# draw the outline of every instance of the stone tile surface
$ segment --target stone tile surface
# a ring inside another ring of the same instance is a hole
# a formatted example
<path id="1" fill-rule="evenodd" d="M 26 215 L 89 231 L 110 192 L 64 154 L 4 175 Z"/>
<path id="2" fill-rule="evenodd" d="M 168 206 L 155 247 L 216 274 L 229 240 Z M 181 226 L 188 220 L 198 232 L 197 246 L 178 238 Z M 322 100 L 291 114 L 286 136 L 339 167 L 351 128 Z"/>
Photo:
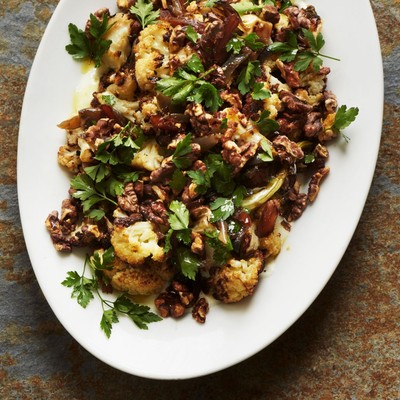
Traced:
<path id="1" fill-rule="evenodd" d="M 400 399 L 400 305 L 399 292 L 400 242 L 399 238 L 400 192 L 400 142 L 399 137 L 400 115 L 400 0 L 371 0 L 380 37 L 385 77 L 385 106 L 381 146 L 376 171 L 366 205 L 356 232 L 338 268 L 324 290 L 304 315 L 284 334 L 266 349 L 240 364 L 210 376 L 179 382 L 155 381 L 127 375 L 100 362 L 78 345 L 57 321 L 42 295 L 32 271 L 25 247 L 18 212 L 16 182 L 16 160 L 18 127 L 23 95 L 31 64 L 42 34 L 59 0 L 0 0 L 0 155 L 0 306 L 0 399 L 7 399 L 189 399 L 228 399 L 232 400 L 291 399 Z"/>

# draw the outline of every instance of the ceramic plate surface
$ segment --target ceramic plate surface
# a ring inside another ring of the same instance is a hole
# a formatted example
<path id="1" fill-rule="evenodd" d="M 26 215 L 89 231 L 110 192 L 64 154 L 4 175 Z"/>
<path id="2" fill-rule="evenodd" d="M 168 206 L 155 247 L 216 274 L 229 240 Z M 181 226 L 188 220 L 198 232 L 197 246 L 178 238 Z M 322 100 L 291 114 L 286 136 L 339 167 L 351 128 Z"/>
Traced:
<path id="1" fill-rule="evenodd" d="M 342 139 L 329 146 L 331 172 L 323 184 L 318 199 L 293 226 L 270 274 L 264 274 L 253 298 L 236 305 L 212 305 L 205 325 L 198 324 L 189 316 L 180 320 L 169 319 L 149 325 L 149 331 L 138 330 L 130 320 L 123 318 L 115 326 L 109 340 L 100 329 L 101 303 L 95 300 L 84 310 L 70 296 L 70 289 L 60 285 L 69 270 L 81 271 L 83 264 L 83 254 L 62 255 L 55 251 L 45 227 L 44 222 L 50 211 L 60 208 L 61 202 L 67 195 L 69 176 L 57 163 L 57 149 L 65 140 L 65 133 L 55 125 L 71 116 L 73 94 L 81 76 L 82 67 L 70 57 L 63 48 L 69 41 L 67 29 L 69 21 L 83 28 L 90 13 L 106 5 L 116 12 L 115 1 L 86 0 L 78 3 L 73 0 L 61 0 L 49 24 L 34 61 L 26 91 L 21 119 L 18 154 L 18 190 L 21 216 L 26 243 L 35 274 L 47 301 L 64 327 L 84 348 L 109 365 L 134 375 L 162 379 L 181 379 L 205 375 L 233 365 L 255 354 L 273 341 L 295 322 L 310 305 L 326 284 L 343 256 L 359 220 L 370 186 L 375 166 L 380 139 L 383 103 L 383 79 L 381 55 L 374 18 L 368 0 L 344 0 L 330 1 L 316 0 L 312 3 L 324 21 L 325 54 L 340 58 L 340 62 L 324 62 L 333 69 L 328 78 L 328 87 L 337 95 L 339 104 L 359 107 L 360 113 L 356 121 L 345 132 L 351 139 L 347 145 Z"/>

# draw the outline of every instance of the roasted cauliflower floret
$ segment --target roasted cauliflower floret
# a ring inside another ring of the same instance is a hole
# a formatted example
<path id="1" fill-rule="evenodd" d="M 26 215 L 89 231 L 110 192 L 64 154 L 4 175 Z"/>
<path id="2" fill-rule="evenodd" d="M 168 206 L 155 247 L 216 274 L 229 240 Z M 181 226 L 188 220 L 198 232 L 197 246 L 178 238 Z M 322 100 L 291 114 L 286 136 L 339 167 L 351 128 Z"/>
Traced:
<path id="1" fill-rule="evenodd" d="M 234 107 L 228 107 L 221 111 L 221 117 L 227 119 L 227 123 L 228 127 L 224 135 L 225 139 L 230 139 L 240 145 L 247 143 L 253 143 L 258 144 L 264 137 L 258 130 L 255 124 L 236 108 Z"/>
<path id="2" fill-rule="evenodd" d="M 58 156 L 58 163 L 63 166 L 69 169 L 71 172 L 76 173 L 79 171 L 79 167 L 81 164 L 81 160 L 78 154 L 79 149 L 74 148 L 67 145 L 66 145 L 59 147 Z"/>
<path id="3" fill-rule="evenodd" d="M 110 18 L 109 23 L 110 28 L 104 36 L 104 39 L 112 41 L 111 45 L 102 58 L 102 66 L 111 69 L 116 70 L 120 69 L 123 64 L 125 64 L 131 52 L 131 45 L 129 40 L 131 28 L 131 21 L 127 14 L 117 13 L 114 17 Z"/>
<path id="4" fill-rule="evenodd" d="M 282 245 L 282 240 L 280 232 L 275 228 L 273 232 L 267 236 L 262 238 L 260 238 L 260 244 L 259 248 L 264 250 L 264 252 L 265 256 L 269 258 L 274 258 L 275 257 L 280 253 Z"/>
<path id="5" fill-rule="evenodd" d="M 246 14 L 246 15 L 241 16 L 245 34 L 256 33 L 262 42 L 268 45 L 271 41 L 271 34 L 273 25 L 269 22 L 261 20 L 260 18 L 255 15 L 251 14 Z"/>
<path id="6" fill-rule="evenodd" d="M 251 258 L 238 260 L 239 259 L 230 259 L 224 267 L 217 268 L 211 271 L 209 283 L 215 297 L 219 300 L 225 303 L 234 303 L 240 301 L 247 296 L 252 295 L 259 281 L 259 275 L 262 271 L 264 267 L 264 258 L 261 252 L 257 251 Z"/>
<path id="7" fill-rule="evenodd" d="M 170 25 L 165 22 L 159 22 L 156 24 L 151 24 L 141 31 L 137 43 L 134 48 L 136 63 L 136 76 L 137 82 L 141 90 L 150 91 L 154 88 L 154 82 L 157 77 L 162 78 L 168 77 L 169 69 L 169 57 L 168 42 L 164 42 L 164 35 L 168 35 L 171 29 Z"/>
<path id="8" fill-rule="evenodd" d="M 158 78 L 168 78 L 172 73 L 171 69 L 175 69 L 179 65 L 185 64 L 194 52 L 191 47 L 187 45 L 183 46 L 173 46 L 171 42 L 177 30 L 182 29 L 179 26 L 174 28 L 167 21 L 160 21 L 150 25 L 141 31 L 137 43 L 134 47 L 136 66 L 135 65 L 136 78 L 139 88 L 143 91 L 152 91 Z M 164 39 L 168 37 L 172 37 L 169 42 Z"/>
<path id="9" fill-rule="evenodd" d="M 111 270 L 104 270 L 104 273 L 109 280 L 112 286 L 117 290 L 128 293 L 131 295 L 147 295 L 156 294 L 163 290 L 166 284 L 172 279 L 174 272 L 173 268 L 165 263 L 147 263 L 144 265 L 131 265 L 123 261 L 119 258 L 115 256 L 114 263 L 114 268 Z"/>
<path id="10" fill-rule="evenodd" d="M 147 221 L 139 221 L 127 227 L 115 226 L 114 230 L 111 236 L 111 242 L 114 248 L 116 256 L 128 263 L 134 265 L 139 265 L 144 263 L 148 257 L 154 261 L 160 262 L 164 261 L 165 256 L 164 249 L 158 245 L 158 237 L 151 222 Z"/>
<path id="11" fill-rule="evenodd" d="M 153 171 L 157 169 L 161 166 L 161 163 L 164 158 L 160 153 L 160 148 L 155 139 L 151 139 L 146 142 L 141 150 L 137 152 L 132 160 L 131 165 L 136 168 L 145 169 L 149 171 Z"/>
<path id="12" fill-rule="evenodd" d="M 134 75 L 133 71 L 127 67 L 126 68 L 122 67 L 118 72 L 112 74 L 109 79 L 110 83 L 107 87 L 107 91 L 111 93 L 122 100 L 133 101 L 135 92 L 137 88 L 137 84 Z"/>

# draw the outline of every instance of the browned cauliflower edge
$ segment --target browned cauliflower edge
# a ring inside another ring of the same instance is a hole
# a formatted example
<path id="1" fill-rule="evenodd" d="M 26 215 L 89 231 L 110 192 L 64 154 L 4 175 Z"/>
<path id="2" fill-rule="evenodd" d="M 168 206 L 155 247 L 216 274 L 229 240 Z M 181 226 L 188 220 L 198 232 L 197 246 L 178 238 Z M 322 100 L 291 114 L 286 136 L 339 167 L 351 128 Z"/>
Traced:
<path id="1" fill-rule="evenodd" d="M 264 257 L 261 251 L 257 251 L 249 259 L 230 259 L 225 266 L 213 269 L 209 281 L 210 288 L 215 298 L 225 303 L 235 303 L 240 301 L 246 297 L 252 295 L 259 281 L 259 274 L 264 270 Z"/>

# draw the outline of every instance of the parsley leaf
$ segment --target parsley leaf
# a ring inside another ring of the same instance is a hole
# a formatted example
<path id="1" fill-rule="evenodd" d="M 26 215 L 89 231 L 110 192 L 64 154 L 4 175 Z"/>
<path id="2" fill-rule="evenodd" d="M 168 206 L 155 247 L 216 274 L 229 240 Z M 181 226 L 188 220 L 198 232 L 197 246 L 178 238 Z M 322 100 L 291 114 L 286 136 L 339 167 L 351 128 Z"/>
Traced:
<path id="1" fill-rule="evenodd" d="M 157 322 L 162 320 L 162 318 L 150 311 L 149 307 L 132 302 L 128 296 L 124 294 L 122 294 L 114 301 L 113 306 L 117 312 L 127 315 L 140 329 L 148 330 L 148 324 L 153 322 Z"/>
<path id="2" fill-rule="evenodd" d="M 180 241 L 187 245 L 191 244 L 191 238 L 189 226 L 189 212 L 185 204 L 177 200 L 173 200 L 170 204 L 169 208 L 173 212 L 169 214 L 168 220 L 170 225 L 170 228 L 167 233 L 165 241 L 164 252 L 167 253 L 172 249 L 171 242 L 172 234 L 176 232 L 175 237 Z"/>
<path id="3" fill-rule="evenodd" d="M 133 6 L 131 6 L 129 11 L 136 16 L 136 17 L 141 24 L 143 29 L 148 25 L 152 24 L 159 18 L 160 14 L 160 10 L 153 10 L 153 4 L 151 0 L 147 2 L 143 0 L 137 0 Z"/>
<path id="4" fill-rule="evenodd" d="M 195 280 L 197 272 L 200 266 L 201 261 L 196 255 L 191 252 L 188 248 L 181 247 L 176 250 L 176 257 L 175 261 L 180 269 L 183 275 L 189 279 Z"/>
<path id="5" fill-rule="evenodd" d="M 92 209 L 86 214 L 88 218 L 90 218 L 96 221 L 100 221 L 105 215 L 106 214 L 104 210 L 100 209 Z"/>
<path id="6" fill-rule="evenodd" d="M 187 173 L 188 175 L 196 185 L 196 193 L 200 194 L 201 195 L 206 194 L 207 190 L 211 187 L 211 182 L 210 175 L 208 171 L 202 172 L 204 171 L 195 170 L 197 171 L 188 171 Z"/>
<path id="7" fill-rule="evenodd" d="M 192 72 L 197 73 L 203 73 L 204 71 L 204 67 L 200 59 L 197 55 L 195 55 L 194 53 L 187 63 L 187 66 Z"/>
<path id="8" fill-rule="evenodd" d="M 262 139 L 260 143 L 261 147 L 264 152 L 258 154 L 258 158 L 261 160 L 265 162 L 269 162 L 273 161 L 272 145 L 270 143 L 265 137 L 264 139 Z"/>
<path id="9" fill-rule="evenodd" d="M 133 182 L 138 179 L 140 172 L 130 170 L 130 164 L 134 155 L 141 146 L 143 141 L 143 134 L 140 128 L 130 128 L 130 123 L 112 138 L 102 143 L 99 147 L 94 157 L 100 163 L 83 168 L 85 173 L 78 175 L 71 179 L 70 184 L 75 191 L 72 193 L 72 197 L 79 199 L 82 204 L 84 213 L 87 214 L 92 207 L 103 201 L 107 201 L 115 205 L 117 205 L 113 198 L 122 194 L 124 183 L 129 182 Z M 90 212 L 90 217 L 99 220 L 104 216 L 104 211 Z"/>
<path id="10" fill-rule="evenodd" d="M 321 57 L 328 58 L 339 62 L 339 59 L 322 54 L 320 52 L 325 43 L 325 40 L 320 32 L 315 36 L 312 32 L 302 27 L 302 33 L 308 44 L 310 49 L 299 47 L 298 41 L 295 33 L 291 31 L 287 32 L 287 42 L 274 42 L 269 47 L 269 51 L 280 53 L 279 57 L 282 61 L 287 62 L 295 61 L 294 66 L 294 70 L 301 72 L 306 70 L 311 64 L 315 72 L 319 71 L 323 63 Z"/>
<path id="11" fill-rule="evenodd" d="M 219 238 L 219 233 L 218 229 L 213 231 L 205 231 L 204 233 L 206 237 L 205 241 L 213 250 L 213 260 L 217 266 L 221 266 L 225 265 L 228 260 L 231 256 L 231 252 L 233 249 L 232 241 L 231 243 L 230 239 L 228 235 L 228 243 L 223 243 Z"/>
<path id="12" fill-rule="evenodd" d="M 216 192 L 221 194 L 227 196 L 231 194 L 235 187 L 235 183 L 232 177 L 232 169 L 231 165 L 225 162 L 220 154 L 209 154 L 205 160 L 207 171 L 210 177 L 212 187 Z"/>
<path id="13" fill-rule="evenodd" d="M 343 105 L 337 110 L 334 123 L 332 126 L 332 130 L 333 129 L 337 132 L 349 126 L 356 118 L 359 112 L 359 108 L 355 107 L 352 107 L 348 109 L 346 105 Z"/>
<path id="14" fill-rule="evenodd" d="M 111 40 L 104 40 L 103 37 L 107 31 L 111 28 L 112 25 L 108 25 L 108 16 L 104 14 L 101 21 L 92 14 L 90 14 L 90 22 L 89 35 L 84 31 L 80 29 L 75 25 L 71 23 L 68 26 L 69 34 L 71 42 L 65 48 L 70 55 L 75 59 L 79 60 L 90 59 L 95 62 L 95 67 L 99 67 L 101 64 L 101 59 L 112 43 Z"/>
<path id="15" fill-rule="evenodd" d="M 105 190 L 99 190 L 96 186 L 94 182 L 89 175 L 85 174 L 80 174 L 71 179 L 70 183 L 71 187 L 76 190 L 72 193 L 72 197 L 76 198 L 80 200 L 82 204 L 84 213 L 85 213 L 96 204 L 104 200 L 108 201 L 117 206 L 117 203 L 106 195 Z"/>
<path id="16" fill-rule="evenodd" d="M 271 94 L 269 90 L 265 89 L 264 84 L 265 83 L 260 82 L 256 82 L 254 85 L 252 94 L 251 95 L 254 100 L 263 100 L 271 97 Z"/>
<path id="17" fill-rule="evenodd" d="M 73 289 L 71 296 L 72 298 L 76 298 L 79 305 L 80 305 L 85 309 L 89 303 L 94 297 L 92 291 L 95 287 L 96 283 L 94 279 L 89 279 L 83 275 L 79 275 L 76 271 L 67 271 L 67 277 L 61 284 L 64 286 L 69 287 Z"/>
<path id="18" fill-rule="evenodd" d="M 149 307 L 137 304 L 133 302 L 124 294 L 120 295 L 115 301 L 104 299 L 101 294 L 98 287 L 98 279 L 102 278 L 99 273 L 103 270 L 112 268 L 114 257 L 114 249 L 111 247 L 102 253 L 96 251 L 91 258 L 86 257 L 82 273 L 80 276 L 76 271 L 69 271 L 65 280 L 60 283 L 64 286 L 72 288 L 72 295 L 83 308 L 86 308 L 89 303 L 94 297 L 94 292 L 101 302 L 103 311 L 100 323 L 101 328 L 108 338 L 110 337 L 113 324 L 119 322 L 118 314 L 125 314 L 141 329 L 148 329 L 148 323 L 160 321 L 162 318 L 150 311 Z M 89 265 L 92 275 L 92 279 L 85 277 L 86 266 Z"/>
<path id="19" fill-rule="evenodd" d="M 237 11 L 239 15 L 243 15 L 247 13 L 248 12 L 255 12 L 261 10 L 264 6 L 264 4 L 258 5 L 249 0 L 242 0 L 236 3 L 231 3 L 232 8 L 233 8 Z"/>
<path id="20" fill-rule="evenodd" d="M 190 25 L 189 24 L 186 30 L 186 37 L 191 41 L 194 43 L 196 43 L 199 37 L 199 36 L 195 29 Z"/>
<path id="21" fill-rule="evenodd" d="M 283 11 L 287 8 L 291 6 L 292 6 L 292 2 L 289 0 L 281 0 L 281 6 L 279 10 L 281 12 Z"/>
<path id="22" fill-rule="evenodd" d="M 96 154 L 94 158 L 103 163 L 107 163 L 114 166 L 120 164 L 130 165 L 135 154 L 141 147 L 143 143 L 143 132 L 140 128 L 136 126 L 132 128 L 129 122 L 117 135 L 99 145 Z"/>
<path id="23" fill-rule="evenodd" d="M 197 81 L 201 85 L 196 89 L 195 89 L 192 95 L 187 97 L 187 100 L 200 104 L 200 103 L 204 103 L 207 109 L 213 112 L 217 110 L 221 106 L 223 102 L 219 96 L 218 91 L 216 87 L 210 83 L 205 81 Z"/>
<path id="24" fill-rule="evenodd" d="M 193 55 L 185 66 L 177 69 L 172 77 L 159 79 L 156 84 L 156 90 L 171 98 L 172 102 L 176 104 L 180 104 L 188 101 L 198 103 L 204 103 L 206 108 L 213 112 L 215 112 L 223 102 L 219 95 L 217 88 L 214 85 L 202 79 L 214 71 L 214 66 L 204 73 L 204 67 L 200 59 L 197 55 Z M 195 75 L 200 73 L 200 76 Z"/>
<path id="25" fill-rule="evenodd" d="M 238 84 L 238 88 L 241 94 L 244 95 L 249 92 L 254 84 L 255 78 L 261 76 L 262 73 L 259 60 L 255 60 L 248 63 L 245 68 L 242 69 L 237 79 L 236 83 Z"/>
<path id="26" fill-rule="evenodd" d="M 120 322 L 119 321 L 116 311 L 112 308 L 113 309 L 104 310 L 103 313 L 100 323 L 100 326 L 108 338 L 111 336 L 113 322 L 114 323 Z"/>
<path id="27" fill-rule="evenodd" d="M 229 51 L 233 51 L 233 54 L 239 54 L 241 50 L 241 48 L 245 45 L 243 40 L 242 40 L 237 37 L 232 37 L 228 42 L 226 45 L 226 51 L 229 52 Z"/>
<path id="28" fill-rule="evenodd" d="M 172 156 L 172 161 L 177 168 L 182 169 L 188 168 L 191 164 L 191 162 L 188 156 L 187 156 L 192 150 L 191 146 L 190 146 L 192 138 L 192 136 L 190 133 L 185 136 L 185 138 L 178 142 L 177 146 Z"/>
<path id="29" fill-rule="evenodd" d="M 310 164 L 314 162 L 315 160 L 315 156 L 312 154 L 305 154 L 304 159 L 304 163 L 306 164 Z"/>
<path id="30" fill-rule="evenodd" d="M 260 115 L 260 116 L 256 124 L 260 132 L 264 135 L 268 135 L 268 134 L 278 130 L 279 128 L 279 123 L 275 120 L 268 118 L 270 114 L 269 110 L 264 110 Z"/>
<path id="31" fill-rule="evenodd" d="M 170 182 L 169 185 L 172 189 L 178 191 L 178 192 L 182 191 L 186 183 L 186 179 L 184 174 L 183 174 L 181 170 L 177 169 L 176 169 L 173 174 Z"/>
<path id="32" fill-rule="evenodd" d="M 298 45 L 297 38 L 294 32 L 288 30 L 287 35 L 287 42 L 274 42 L 269 46 L 269 50 L 272 52 L 280 53 L 279 57 L 282 61 L 289 62 L 293 61 L 297 55 L 298 49 Z"/>
<path id="33" fill-rule="evenodd" d="M 262 42 L 257 34 L 254 32 L 244 37 L 239 37 L 235 36 L 230 39 L 227 44 L 226 47 L 227 52 L 233 51 L 233 54 L 239 54 L 243 46 L 248 46 L 251 50 L 256 51 L 263 49 L 266 45 Z"/>
<path id="34" fill-rule="evenodd" d="M 211 222 L 215 222 L 223 220 L 225 220 L 231 216 L 233 215 L 235 209 L 234 204 L 232 199 L 224 198 L 217 198 L 217 199 L 213 201 L 210 205 L 210 209 L 212 210 L 212 216 L 210 220 Z"/>
<path id="35" fill-rule="evenodd" d="M 116 102 L 116 98 L 115 96 L 111 94 L 106 94 L 108 95 L 103 94 L 101 97 L 105 104 L 112 106 L 114 106 Z"/>
<path id="36" fill-rule="evenodd" d="M 85 173 L 95 182 L 98 183 L 102 181 L 106 178 L 111 174 L 111 170 L 104 164 L 99 163 L 95 165 L 86 167 L 84 169 Z"/>
<path id="37" fill-rule="evenodd" d="M 266 45 L 262 42 L 259 36 L 254 32 L 252 32 L 252 33 L 244 37 L 243 40 L 247 47 L 249 47 L 251 50 L 256 51 L 263 49 Z"/>
<path id="38" fill-rule="evenodd" d="M 90 265 L 93 270 L 112 270 L 114 265 L 114 249 L 113 247 L 109 247 L 108 249 L 103 252 L 97 251 L 95 251 L 89 260 Z"/>
<path id="39" fill-rule="evenodd" d="M 185 204 L 177 200 L 173 200 L 170 204 L 169 207 L 173 214 L 170 214 L 168 220 L 172 230 L 178 230 L 187 229 L 189 225 L 189 212 Z"/>

